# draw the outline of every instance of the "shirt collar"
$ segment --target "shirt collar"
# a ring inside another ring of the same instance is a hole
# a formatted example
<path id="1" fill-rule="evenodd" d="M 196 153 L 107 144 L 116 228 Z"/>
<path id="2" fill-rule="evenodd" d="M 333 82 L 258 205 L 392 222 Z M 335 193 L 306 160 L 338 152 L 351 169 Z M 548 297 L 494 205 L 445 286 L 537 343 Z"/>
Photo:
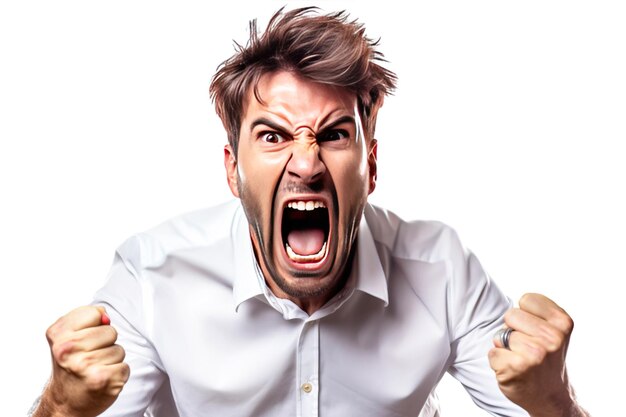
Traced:
<path id="1" fill-rule="evenodd" d="M 237 209 L 233 223 L 233 228 L 231 234 L 233 240 L 234 266 L 234 274 L 233 293 L 235 305 L 236 312 L 240 305 L 247 300 L 263 294 L 262 287 L 258 270 L 258 266 L 251 241 L 249 224 L 246 217 L 241 204 Z"/>
<path id="2" fill-rule="evenodd" d="M 266 285 L 260 272 L 251 242 L 249 225 L 242 207 L 240 205 L 235 214 L 232 233 L 235 258 L 233 292 L 236 311 L 242 303 L 254 297 L 263 296 L 263 289 Z M 356 271 L 352 271 L 348 285 L 352 284 L 354 289 L 366 293 L 383 301 L 386 307 L 388 303 L 388 296 L 387 279 L 382 266 L 372 233 L 364 213 L 359 226 L 357 241 L 357 258 L 353 265 Z"/>
<path id="3" fill-rule="evenodd" d="M 384 302 L 386 307 L 388 304 L 388 294 L 387 279 L 383 269 L 375 243 L 375 241 L 367 220 L 366 216 L 368 205 L 361 220 L 359 227 L 357 253 L 357 258 L 355 265 L 357 269 L 355 289 L 368 294 L 379 299 Z"/>

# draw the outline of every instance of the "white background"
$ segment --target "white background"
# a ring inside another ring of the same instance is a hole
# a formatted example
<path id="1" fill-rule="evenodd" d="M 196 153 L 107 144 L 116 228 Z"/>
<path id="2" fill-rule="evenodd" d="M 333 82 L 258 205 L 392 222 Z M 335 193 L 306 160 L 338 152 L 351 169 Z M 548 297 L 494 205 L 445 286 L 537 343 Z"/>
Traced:
<path id="1" fill-rule="evenodd" d="M 626 277 L 626 169 L 624 145 L 626 138 L 626 13 L 621 1 L 524 1 L 420 2 L 408 8 L 386 1 L 375 7 L 356 2 L 317 2 L 329 11 L 345 8 L 367 25 L 369 35 L 377 39 L 400 80 L 397 94 L 387 100 L 378 120 L 379 182 L 371 200 L 409 218 L 439 219 L 455 227 L 505 292 L 515 299 L 527 291 L 542 292 L 557 300 L 576 320 L 567 363 L 581 402 L 597 416 L 614 415 L 623 411 L 624 341 L 623 282 Z M 51 366 L 44 331 L 60 314 L 90 301 L 91 294 L 102 284 L 117 245 L 128 236 L 180 213 L 229 199 L 222 164 L 222 146 L 227 140 L 208 98 L 208 83 L 218 64 L 233 52 L 231 40 L 246 41 L 248 20 L 258 16 L 263 24 L 284 1 L 212 5 L 208 2 L 60 1 L 0 2 L 0 306 L 1 342 L 0 415 L 23 415 L 44 384 Z M 454 381 L 446 378 L 439 388 L 445 416 L 483 416 Z"/>

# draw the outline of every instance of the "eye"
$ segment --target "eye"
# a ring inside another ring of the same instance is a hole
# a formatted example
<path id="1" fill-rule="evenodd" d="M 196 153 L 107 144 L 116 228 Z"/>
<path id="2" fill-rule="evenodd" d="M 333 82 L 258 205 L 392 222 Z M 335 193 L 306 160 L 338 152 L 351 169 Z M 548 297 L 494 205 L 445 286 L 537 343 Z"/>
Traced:
<path id="1" fill-rule="evenodd" d="M 276 132 L 262 132 L 260 138 L 261 140 L 266 143 L 275 143 L 273 144 L 281 143 L 285 141 L 285 138 L 280 134 Z"/>
<path id="2" fill-rule="evenodd" d="M 321 132 L 317 137 L 318 142 L 322 142 L 337 141 L 349 138 L 349 134 L 346 130 L 340 129 L 333 129 Z"/>

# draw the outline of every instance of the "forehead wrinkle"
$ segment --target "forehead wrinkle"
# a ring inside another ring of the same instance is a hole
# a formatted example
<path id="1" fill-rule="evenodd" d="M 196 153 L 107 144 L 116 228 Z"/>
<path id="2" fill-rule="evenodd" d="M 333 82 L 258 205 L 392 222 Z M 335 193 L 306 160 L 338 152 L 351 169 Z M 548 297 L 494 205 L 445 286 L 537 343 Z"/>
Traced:
<path id="1" fill-rule="evenodd" d="M 259 111 L 268 115 L 268 119 L 273 119 L 294 133 L 306 128 L 316 134 L 329 123 L 329 119 L 337 119 L 343 116 L 348 116 L 358 117 L 358 113 L 354 113 L 357 99 L 355 95 L 335 86 L 317 84 L 285 72 L 279 72 L 271 74 L 267 74 L 259 80 L 258 88 L 261 102 L 253 95 L 248 95 L 252 102 L 248 109 L 254 112 Z"/>
<path id="2" fill-rule="evenodd" d="M 262 103 L 255 99 L 254 104 L 248 107 L 246 114 L 246 119 L 250 116 L 255 115 L 254 120 L 250 121 L 249 127 L 251 133 L 257 125 L 265 125 L 274 128 L 278 126 L 286 132 L 290 132 L 293 127 L 287 116 L 282 112 L 276 109 L 271 109 L 269 104 L 266 102 Z"/>

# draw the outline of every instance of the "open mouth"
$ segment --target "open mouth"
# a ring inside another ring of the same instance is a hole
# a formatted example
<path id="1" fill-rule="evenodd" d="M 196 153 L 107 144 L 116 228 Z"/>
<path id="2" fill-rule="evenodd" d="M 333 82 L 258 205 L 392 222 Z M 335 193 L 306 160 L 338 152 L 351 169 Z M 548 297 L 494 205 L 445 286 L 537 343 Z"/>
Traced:
<path id="1" fill-rule="evenodd" d="M 283 211 L 281 229 L 282 239 L 287 257 L 295 264 L 315 264 L 321 262 L 327 254 L 329 249 L 329 232 L 330 228 L 329 213 L 325 203 L 319 200 L 294 200 L 288 202 Z"/>

